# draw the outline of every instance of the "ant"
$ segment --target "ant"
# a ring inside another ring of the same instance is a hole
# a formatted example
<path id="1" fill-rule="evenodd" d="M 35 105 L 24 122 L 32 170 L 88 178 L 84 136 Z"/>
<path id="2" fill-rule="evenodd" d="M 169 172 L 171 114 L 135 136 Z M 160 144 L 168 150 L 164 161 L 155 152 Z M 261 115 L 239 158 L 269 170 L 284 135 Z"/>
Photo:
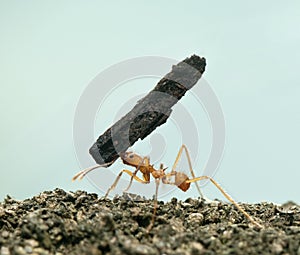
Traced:
<path id="1" fill-rule="evenodd" d="M 154 224 L 156 215 L 157 207 L 157 201 L 159 184 L 162 182 L 163 184 L 176 185 L 180 189 L 185 192 L 189 189 L 191 183 L 195 182 L 196 186 L 201 198 L 204 198 L 197 182 L 198 181 L 206 179 L 210 180 L 231 203 L 234 204 L 239 211 L 244 214 L 245 217 L 257 227 L 262 228 L 262 226 L 251 217 L 238 203 L 234 201 L 214 179 L 208 176 L 195 177 L 194 170 L 193 172 L 190 156 L 187 147 L 184 145 L 182 145 L 178 153 L 170 173 L 165 172 L 166 168 L 161 163 L 159 169 L 155 169 L 153 165 L 150 164 L 150 157 L 142 157 L 132 152 L 123 152 L 119 154 L 124 164 L 137 168 L 134 172 L 129 171 L 131 170 L 124 169 L 120 172 L 114 182 L 111 186 L 107 191 L 104 198 L 107 198 L 110 192 L 115 188 L 119 181 L 123 173 L 125 173 L 131 176 L 130 182 L 128 186 L 124 191 L 125 193 L 130 188 L 134 179 L 139 182 L 145 184 L 150 184 L 150 176 L 152 175 L 155 180 L 156 187 L 154 201 L 154 209 L 151 222 L 147 229 L 148 233 L 151 230 Z M 183 151 L 185 151 L 188 161 L 189 168 L 192 176 L 191 180 L 185 173 L 175 170 Z M 81 179 L 88 173 L 93 170 L 97 168 L 107 166 L 114 162 L 110 162 L 105 164 L 97 165 L 91 167 L 83 170 L 78 173 L 74 176 L 72 180 Z M 139 171 L 143 174 L 143 180 L 136 175 Z"/>

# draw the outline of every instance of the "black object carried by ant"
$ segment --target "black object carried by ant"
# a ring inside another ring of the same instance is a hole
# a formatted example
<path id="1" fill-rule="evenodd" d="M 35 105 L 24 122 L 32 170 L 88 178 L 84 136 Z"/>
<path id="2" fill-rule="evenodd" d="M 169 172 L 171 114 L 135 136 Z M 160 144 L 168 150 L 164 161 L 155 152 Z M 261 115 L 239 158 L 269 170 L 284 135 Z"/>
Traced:
<path id="1" fill-rule="evenodd" d="M 131 111 L 124 116 L 111 127 L 104 132 L 97 140 L 90 149 L 89 152 L 97 163 L 105 167 L 110 165 L 119 157 L 120 153 L 124 152 L 139 139 L 143 139 L 159 126 L 166 122 L 171 113 L 171 108 L 183 97 L 187 90 L 193 87 L 201 77 L 205 70 L 206 60 L 196 55 L 194 55 L 173 66 L 171 71 L 162 78 L 158 83 L 155 88 L 151 91 L 135 105 Z"/>

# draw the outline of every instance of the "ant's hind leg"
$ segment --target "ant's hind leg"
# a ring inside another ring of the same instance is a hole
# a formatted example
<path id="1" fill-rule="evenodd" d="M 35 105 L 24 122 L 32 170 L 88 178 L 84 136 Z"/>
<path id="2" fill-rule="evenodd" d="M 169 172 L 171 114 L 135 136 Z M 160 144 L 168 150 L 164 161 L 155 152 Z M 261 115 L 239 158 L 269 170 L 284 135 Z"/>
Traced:
<path id="1" fill-rule="evenodd" d="M 189 168 L 190 171 L 193 178 L 197 178 L 196 177 L 193 170 L 191 162 L 191 159 L 187 148 L 186 145 L 183 144 L 180 148 L 174 163 L 172 169 L 171 173 L 174 173 L 178 163 L 182 155 L 182 151 L 184 150 L 186 154 L 188 162 Z M 201 191 L 198 183 L 197 182 L 195 183 L 199 194 L 201 198 L 205 198 L 204 197 Z"/>
<path id="2" fill-rule="evenodd" d="M 114 182 L 111 186 L 107 191 L 104 198 L 108 198 L 107 197 L 110 192 L 111 191 L 115 188 L 119 181 L 123 173 L 127 173 L 129 175 L 134 179 L 139 182 L 144 183 L 148 183 L 146 182 L 135 175 L 130 171 L 126 169 L 123 169 L 118 175 Z"/>
<path id="3" fill-rule="evenodd" d="M 233 205 L 235 205 L 238 210 L 242 213 L 243 213 L 246 218 L 255 225 L 260 228 L 262 228 L 262 225 L 255 221 L 240 205 L 236 202 L 235 201 L 231 196 L 227 194 L 221 186 L 212 178 L 208 176 L 201 176 L 199 177 L 185 181 L 188 183 L 197 182 L 197 181 L 207 179 L 211 181 L 219 190 Z"/>

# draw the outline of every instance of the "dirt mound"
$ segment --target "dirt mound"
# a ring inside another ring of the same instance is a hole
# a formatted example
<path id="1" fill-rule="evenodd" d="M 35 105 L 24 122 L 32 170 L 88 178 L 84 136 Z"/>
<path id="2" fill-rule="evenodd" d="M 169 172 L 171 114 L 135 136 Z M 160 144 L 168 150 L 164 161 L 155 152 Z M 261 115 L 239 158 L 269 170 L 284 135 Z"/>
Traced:
<path id="1" fill-rule="evenodd" d="M 127 194 L 110 200 L 99 199 L 96 194 L 89 194 L 83 191 L 69 192 L 59 189 L 52 191 L 46 191 L 32 198 L 21 201 L 15 200 L 8 196 L 0 205 L 0 254 L 57 254 L 92 254 L 141 254 L 246 254 L 300 254 L 300 207 L 292 202 L 287 203 L 282 206 L 277 206 L 271 203 L 249 204 L 242 204 L 244 209 L 265 227 L 261 229 L 257 228 L 250 224 L 245 218 L 233 205 L 217 201 L 209 203 L 199 199 L 188 199 L 183 202 L 174 198 L 168 203 L 159 202 L 156 221 L 152 230 L 148 234 L 146 229 L 151 221 L 153 206 L 153 201 L 144 199 L 138 196 L 134 197 Z"/>

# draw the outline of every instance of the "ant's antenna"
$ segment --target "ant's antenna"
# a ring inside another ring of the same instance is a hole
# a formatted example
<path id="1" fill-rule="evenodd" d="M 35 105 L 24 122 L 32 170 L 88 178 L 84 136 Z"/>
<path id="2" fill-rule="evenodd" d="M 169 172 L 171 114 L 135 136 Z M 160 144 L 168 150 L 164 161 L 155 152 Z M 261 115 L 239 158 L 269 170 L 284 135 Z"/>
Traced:
<path id="1" fill-rule="evenodd" d="M 98 164 L 85 169 L 76 174 L 72 179 L 72 181 L 75 181 L 77 179 L 81 180 L 81 178 L 82 180 L 84 176 L 93 170 L 98 168 L 108 166 L 112 164 L 112 162 L 108 162 L 110 163 L 101 164 L 101 165 Z"/>

